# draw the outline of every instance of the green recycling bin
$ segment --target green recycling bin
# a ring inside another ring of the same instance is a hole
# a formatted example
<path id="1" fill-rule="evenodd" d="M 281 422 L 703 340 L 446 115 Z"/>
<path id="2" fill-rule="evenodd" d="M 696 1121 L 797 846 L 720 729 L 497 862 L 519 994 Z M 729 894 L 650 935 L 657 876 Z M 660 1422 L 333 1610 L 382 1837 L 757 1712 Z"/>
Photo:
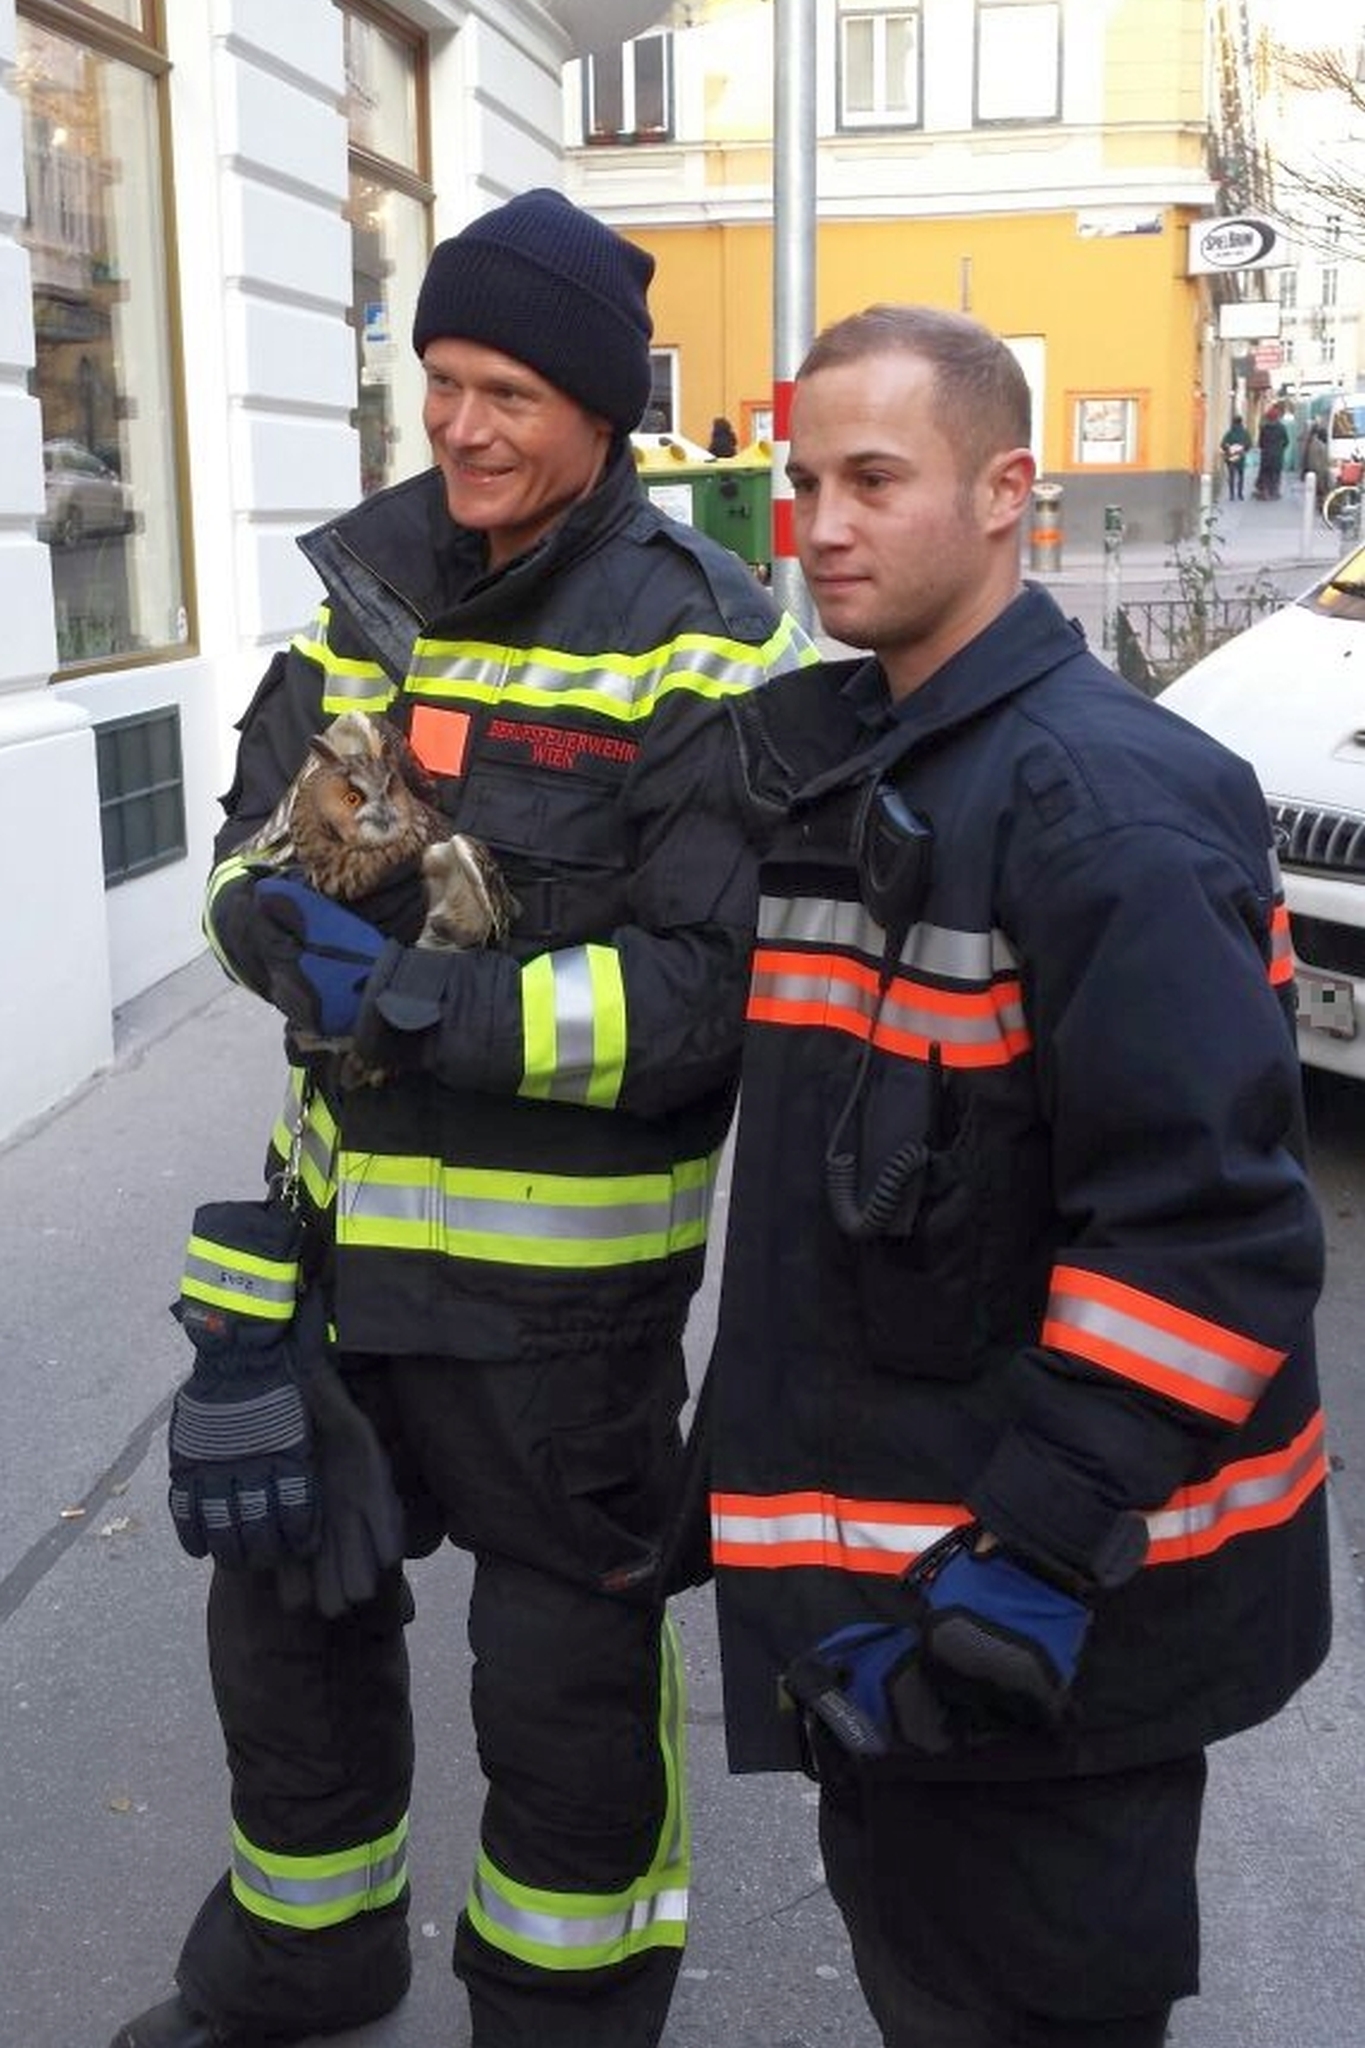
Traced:
<path id="1" fill-rule="evenodd" d="M 684 450 L 660 436 L 661 446 L 641 446 L 642 436 L 636 439 L 636 462 L 646 494 L 668 514 L 687 523 L 736 554 L 751 567 L 766 568 L 771 558 L 771 462 L 754 460 L 748 450 L 736 458 L 689 462 Z"/>
<path id="2" fill-rule="evenodd" d="M 771 558 L 771 475 L 769 467 L 741 467 L 733 460 L 718 460 L 697 476 L 694 482 L 694 520 L 699 529 L 755 567 L 768 564 Z"/>

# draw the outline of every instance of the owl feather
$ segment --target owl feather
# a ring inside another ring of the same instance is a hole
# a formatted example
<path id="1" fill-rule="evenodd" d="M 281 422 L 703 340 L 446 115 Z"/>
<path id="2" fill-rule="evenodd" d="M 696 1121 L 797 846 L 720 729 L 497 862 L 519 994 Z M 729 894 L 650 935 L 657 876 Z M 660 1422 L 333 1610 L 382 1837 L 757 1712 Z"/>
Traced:
<path id="1" fill-rule="evenodd" d="M 367 897 L 403 862 L 420 861 L 427 912 L 416 945 L 429 950 L 465 950 L 504 942 L 519 908 L 489 847 L 470 835 L 450 832 L 448 819 L 430 802 L 436 787 L 400 730 L 385 719 L 345 712 L 311 740 L 305 761 L 264 826 L 240 850 L 256 865 L 299 868 L 310 887 L 346 903 Z M 344 1040 L 315 1041 L 297 1037 L 301 1049 L 342 1051 L 340 1074 L 344 1086 L 379 1082 L 383 1074 L 364 1068 Z"/>

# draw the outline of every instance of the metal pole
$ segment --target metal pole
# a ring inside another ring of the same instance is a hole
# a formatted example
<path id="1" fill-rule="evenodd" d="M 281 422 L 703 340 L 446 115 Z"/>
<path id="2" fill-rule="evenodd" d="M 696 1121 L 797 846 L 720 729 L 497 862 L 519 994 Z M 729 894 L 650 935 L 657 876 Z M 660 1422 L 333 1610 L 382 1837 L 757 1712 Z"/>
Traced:
<path id="1" fill-rule="evenodd" d="M 793 378 L 814 333 L 816 218 L 816 0 L 774 0 L 773 272 L 774 276 L 773 342 L 772 569 L 774 597 L 809 630 L 813 625 L 813 609 L 795 554 L 791 528 L 791 499 L 785 476 Z"/>
<path id="2" fill-rule="evenodd" d="M 1118 616 L 1121 604 L 1122 582 L 1122 545 L 1124 534 L 1124 520 L 1121 506 L 1109 505 L 1104 508 L 1103 521 L 1103 604 L 1102 645 L 1105 650 L 1116 650 L 1118 642 Z"/>

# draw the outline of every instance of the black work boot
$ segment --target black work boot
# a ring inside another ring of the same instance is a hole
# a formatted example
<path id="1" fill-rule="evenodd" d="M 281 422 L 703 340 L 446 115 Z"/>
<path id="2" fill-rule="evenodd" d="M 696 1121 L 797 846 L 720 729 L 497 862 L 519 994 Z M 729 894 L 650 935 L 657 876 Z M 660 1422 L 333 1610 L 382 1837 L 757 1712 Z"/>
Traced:
<path id="1" fill-rule="evenodd" d="M 289 2043 L 305 2037 L 263 2033 L 254 2027 L 221 2026 L 193 2010 L 179 1993 L 120 2025 L 109 2048 L 288 2048 Z"/>

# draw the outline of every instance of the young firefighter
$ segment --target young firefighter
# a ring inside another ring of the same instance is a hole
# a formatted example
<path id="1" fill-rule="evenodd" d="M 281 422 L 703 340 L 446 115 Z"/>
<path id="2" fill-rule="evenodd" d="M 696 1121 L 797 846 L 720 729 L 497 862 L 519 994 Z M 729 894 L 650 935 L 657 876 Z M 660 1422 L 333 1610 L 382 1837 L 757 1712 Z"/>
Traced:
<path id="1" fill-rule="evenodd" d="M 764 866 L 717 1348 L 713 1520 L 731 1764 L 740 1771 L 809 1767 L 819 1779 L 822 1851 L 868 2001 L 889 2048 L 1159 2048 L 1173 2003 L 1197 1990 L 1196 1856 L 1207 1744 L 1273 1715 L 1323 1659 L 1329 1640 L 1323 1445 L 1311 1330 L 1323 1241 L 1306 1174 L 1287 929 L 1264 801 L 1248 767 L 1098 663 L 1046 593 L 1019 580 L 1019 523 L 1032 493 L 1028 388 L 1008 348 L 970 319 L 926 309 L 882 306 L 834 324 L 811 348 L 796 382 L 790 440 L 797 550 L 827 631 L 872 656 L 804 671 L 733 708 Z"/>

